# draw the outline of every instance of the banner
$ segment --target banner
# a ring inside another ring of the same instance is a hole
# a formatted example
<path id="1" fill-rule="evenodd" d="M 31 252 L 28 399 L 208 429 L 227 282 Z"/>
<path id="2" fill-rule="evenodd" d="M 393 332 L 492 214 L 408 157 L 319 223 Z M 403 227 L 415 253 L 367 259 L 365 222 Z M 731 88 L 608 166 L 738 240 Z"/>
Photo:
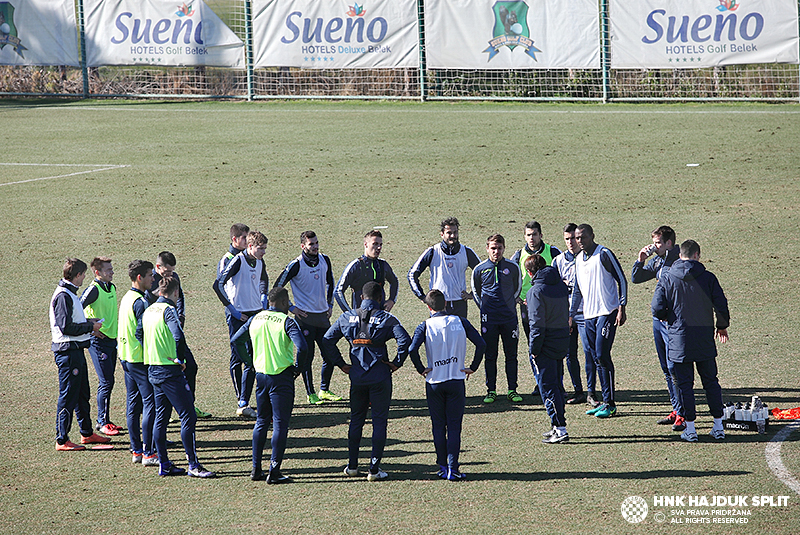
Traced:
<path id="1" fill-rule="evenodd" d="M 599 20 L 597 0 L 525 0 L 488 2 L 484 0 L 427 0 L 425 4 L 425 39 L 427 67 L 434 69 L 539 69 L 562 68 L 599 68 Z"/>
<path id="2" fill-rule="evenodd" d="M 79 66 L 78 37 L 76 25 L 74 0 L 11 0 L 0 2 L 0 65 L 28 65 Z"/>
<path id="3" fill-rule="evenodd" d="M 612 34 L 611 47 L 611 68 L 694 68 L 736 64 L 769 63 L 798 63 L 798 6 L 795 0 L 610 0 L 610 17 Z"/>
<path id="4" fill-rule="evenodd" d="M 394 68 L 419 66 L 419 38 L 416 0 L 364 0 L 363 5 L 351 0 L 253 0 L 254 60 L 255 67 L 285 66 L 312 69 L 341 68 Z"/>
<path id="5" fill-rule="evenodd" d="M 202 0 L 94 0 L 84 0 L 86 13 L 86 41 L 87 63 L 90 67 L 109 65 L 191 66 L 244 67 L 244 47 L 242 42 Z"/>

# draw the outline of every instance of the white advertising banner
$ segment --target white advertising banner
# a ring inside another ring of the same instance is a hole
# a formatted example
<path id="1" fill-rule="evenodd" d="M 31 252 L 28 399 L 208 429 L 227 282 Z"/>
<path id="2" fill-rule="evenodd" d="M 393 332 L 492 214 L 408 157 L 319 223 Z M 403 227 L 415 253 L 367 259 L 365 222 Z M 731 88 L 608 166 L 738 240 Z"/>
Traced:
<path id="1" fill-rule="evenodd" d="M 610 7 L 611 34 L 611 68 L 693 68 L 737 64 L 766 63 L 798 63 L 798 8 L 796 0 L 611 0 Z"/>
<path id="2" fill-rule="evenodd" d="M 75 6 L 73 0 L 12 0 L 0 2 L 0 65 L 56 65 L 79 66 L 78 37 L 75 15 Z"/>
<path id="3" fill-rule="evenodd" d="M 84 0 L 86 16 L 86 41 L 87 63 L 90 67 L 109 65 L 201 66 L 212 66 L 242 68 L 244 64 L 244 44 L 202 0 Z"/>
<path id="4" fill-rule="evenodd" d="M 254 0 L 254 67 L 288 66 L 314 69 L 337 68 L 410 68 L 419 66 L 419 39 L 416 0 L 372 0 L 362 5 L 352 0 Z"/>
<path id="5" fill-rule="evenodd" d="M 426 59 L 428 68 L 439 69 L 461 68 L 466 69 L 539 69 L 562 68 L 600 68 L 598 0 L 530 0 L 522 1 L 450 0 L 427 0 L 425 15 Z"/>

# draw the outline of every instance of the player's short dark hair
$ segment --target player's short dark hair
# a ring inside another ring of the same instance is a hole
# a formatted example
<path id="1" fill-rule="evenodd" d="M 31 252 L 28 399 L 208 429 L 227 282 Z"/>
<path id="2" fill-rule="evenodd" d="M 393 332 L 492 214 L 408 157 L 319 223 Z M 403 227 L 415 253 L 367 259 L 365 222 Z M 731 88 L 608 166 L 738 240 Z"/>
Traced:
<path id="1" fill-rule="evenodd" d="M 315 237 L 316 237 L 316 233 L 313 231 L 309 230 L 301 233 L 300 237 L 301 241 L 301 245 L 306 243 L 311 239 Z"/>
<path id="2" fill-rule="evenodd" d="M 674 230 L 670 227 L 665 225 L 660 226 L 651 233 L 651 237 L 660 236 L 662 243 L 666 243 L 667 241 L 671 241 L 674 246 L 676 239 L 676 234 Z"/>
<path id="3" fill-rule="evenodd" d="M 157 255 L 157 263 L 162 266 L 167 265 L 172 266 L 176 266 L 177 264 L 176 258 L 173 253 L 167 251 L 163 251 Z"/>
<path id="4" fill-rule="evenodd" d="M 132 261 L 128 266 L 128 274 L 131 281 L 135 282 L 139 276 L 145 277 L 149 273 L 151 273 L 154 267 L 152 263 L 148 261 L 144 260 L 137 260 Z"/>
<path id="5" fill-rule="evenodd" d="M 87 264 L 81 260 L 76 258 L 67 258 L 63 267 L 63 278 L 68 281 L 72 281 L 76 277 L 81 274 L 86 272 L 87 268 Z"/>
<path id="6" fill-rule="evenodd" d="M 159 295 L 164 296 L 169 295 L 178 290 L 179 286 L 179 280 L 172 276 L 168 276 L 163 278 L 159 281 L 158 289 Z"/>
<path id="7" fill-rule="evenodd" d="M 374 230 L 371 230 L 364 235 L 365 239 L 371 237 L 378 237 L 382 238 L 382 233 L 378 230 L 372 229 Z"/>
<path id="8" fill-rule="evenodd" d="M 500 234 L 492 234 L 494 235 L 490 235 L 487 239 L 487 246 L 490 242 L 494 242 L 499 243 L 505 246 L 505 242 L 504 237 Z"/>
<path id="9" fill-rule="evenodd" d="M 593 228 L 588 224 L 584 223 L 577 226 L 576 230 L 580 230 L 583 233 L 588 232 L 593 238 L 594 236 Z"/>
<path id="10" fill-rule="evenodd" d="M 278 286 L 272 288 L 268 293 L 267 297 L 270 304 L 277 304 L 285 302 L 288 302 L 289 298 L 288 290 L 284 287 Z"/>
<path id="11" fill-rule="evenodd" d="M 434 311 L 438 312 L 444 310 L 446 307 L 446 301 L 444 295 L 439 289 L 434 289 L 429 291 L 423 299 L 424 303 Z"/>
<path id="12" fill-rule="evenodd" d="M 103 268 L 103 264 L 112 262 L 111 258 L 102 256 L 104 257 L 96 257 L 91 261 L 90 266 L 93 270 L 99 271 Z"/>
<path id="13" fill-rule="evenodd" d="M 524 264 L 525 270 L 535 275 L 538 271 L 546 266 L 546 262 L 544 258 L 538 254 L 532 254 L 525 260 Z"/>
<path id="14" fill-rule="evenodd" d="M 365 284 L 362 288 L 362 298 L 377 301 L 381 301 L 383 293 L 383 288 L 379 283 L 374 281 L 370 281 Z"/>
<path id="15" fill-rule="evenodd" d="M 268 238 L 264 234 L 259 231 L 249 231 L 247 237 L 247 246 L 254 246 L 258 247 L 262 246 L 266 246 L 268 242 Z"/>
<path id="16" fill-rule="evenodd" d="M 564 233 L 573 233 L 577 229 L 577 225 L 574 223 L 570 223 L 566 224 L 563 230 Z"/>
<path id="17" fill-rule="evenodd" d="M 454 228 L 452 227 L 458 228 L 459 226 L 459 222 L 457 218 L 453 217 L 449 217 L 441 221 L 440 228 L 440 232 L 444 232 L 445 227 L 450 226 L 448 227 Z"/>
<path id="18" fill-rule="evenodd" d="M 540 234 L 542 233 L 542 229 L 540 223 L 534 220 L 527 222 L 524 228 L 527 229 L 538 230 Z"/>
<path id="19" fill-rule="evenodd" d="M 235 238 L 239 238 L 248 234 L 250 230 L 248 225 L 241 223 L 236 223 L 231 226 L 230 233 L 230 237 L 232 241 Z"/>
<path id="20" fill-rule="evenodd" d="M 694 240 L 690 239 L 681 243 L 680 248 L 680 255 L 683 257 L 690 258 L 695 255 L 700 253 L 700 245 Z"/>

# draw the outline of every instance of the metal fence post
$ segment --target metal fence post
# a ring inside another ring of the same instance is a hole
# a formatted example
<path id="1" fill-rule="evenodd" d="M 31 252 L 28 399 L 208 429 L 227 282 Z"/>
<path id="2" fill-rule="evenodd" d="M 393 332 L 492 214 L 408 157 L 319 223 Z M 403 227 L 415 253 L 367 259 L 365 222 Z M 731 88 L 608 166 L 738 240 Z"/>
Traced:
<path id="1" fill-rule="evenodd" d="M 255 92 L 254 86 L 253 49 L 253 38 L 252 17 L 251 0 L 245 0 L 245 59 L 247 82 L 247 99 L 252 102 Z"/>
<path id="2" fill-rule="evenodd" d="M 602 95 L 603 103 L 608 103 L 610 99 L 610 46 L 609 23 L 609 9 L 608 0 L 601 0 L 600 5 L 601 39 L 601 52 L 602 86 L 603 84 Z"/>
<path id="3" fill-rule="evenodd" d="M 83 96 L 84 100 L 89 98 L 89 81 L 87 63 L 85 37 L 84 14 L 84 9 L 83 0 L 77 0 L 78 29 L 80 46 L 80 63 L 82 74 Z"/>
<path id="4" fill-rule="evenodd" d="M 419 70 L 419 80 L 421 101 L 425 101 L 427 97 L 426 78 L 426 64 L 425 41 L 424 8 L 424 0 L 417 0 L 418 11 L 419 49 L 419 59 L 420 63 Z"/>

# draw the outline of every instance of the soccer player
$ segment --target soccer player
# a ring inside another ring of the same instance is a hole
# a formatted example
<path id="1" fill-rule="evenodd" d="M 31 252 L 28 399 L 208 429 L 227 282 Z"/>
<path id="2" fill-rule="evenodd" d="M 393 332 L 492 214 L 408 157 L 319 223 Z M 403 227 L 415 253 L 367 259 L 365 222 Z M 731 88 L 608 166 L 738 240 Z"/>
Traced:
<path id="1" fill-rule="evenodd" d="M 585 413 L 600 418 L 608 418 L 614 416 L 617 411 L 615 399 L 615 371 L 611 355 L 611 350 L 617 329 L 626 322 L 627 282 L 618 260 L 609 249 L 596 243 L 592 227 L 587 224 L 581 224 L 576 229 L 575 236 L 581 246 L 581 253 L 576 257 L 575 272 L 575 283 L 571 297 L 570 326 L 574 325 L 579 307 L 583 303 L 585 337 L 582 341 L 584 348 L 590 351 L 596 366 L 601 385 L 603 399 L 602 403 Z"/>
<path id="2" fill-rule="evenodd" d="M 86 449 L 82 444 L 102 444 L 110 442 L 111 438 L 98 435 L 93 430 L 89 401 L 90 396 L 88 374 L 84 350 L 90 346 L 91 335 L 99 332 L 103 322 L 92 319 L 87 321 L 77 293 L 85 278 L 87 266 L 84 262 L 76 258 L 68 258 L 64 264 L 63 275 L 50 301 L 49 314 L 52 338 L 52 349 L 58 370 L 59 384 L 59 393 L 56 418 L 56 451 L 74 451 Z M 71 428 L 73 411 L 76 416 L 80 427 L 81 445 L 70 442 L 68 435 Z"/>
<path id="3" fill-rule="evenodd" d="M 565 409 L 565 394 L 563 386 L 563 360 L 568 351 L 569 341 L 569 290 L 554 267 L 546 265 L 545 259 L 536 253 L 526 259 L 525 268 L 532 281 L 532 285 L 526 296 L 530 327 L 529 352 L 537 382 L 546 411 L 551 420 L 551 430 L 544 434 L 544 443 L 561 443 L 570 440 L 566 430 Z"/>
<path id="4" fill-rule="evenodd" d="M 162 278 L 169 276 L 178 280 L 179 284 L 179 289 L 176 304 L 176 308 L 182 329 L 185 325 L 185 303 L 184 294 L 180 285 L 180 278 L 175 271 L 177 263 L 175 255 L 168 251 L 161 251 L 158 255 L 156 260 L 152 287 L 147 291 L 147 297 L 151 304 L 157 301 L 159 297 L 158 291 L 159 287 L 159 283 Z"/>
<path id="5" fill-rule="evenodd" d="M 398 280 L 388 262 L 379 258 L 383 246 L 382 232 L 373 229 L 364 236 L 364 254 L 347 265 L 336 286 L 334 296 L 341 309 L 346 313 L 361 306 L 362 287 L 368 282 L 377 281 L 381 288 L 381 299 L 379 303 L 384 310 L 389 312 L 395 304 L 399 287 Z M 348 288 L 352 288 L 352 298 L 349 306 L 344 293 Z M 390 284 L 389 298 L 385 299 L 383 288 L 386 281 Z"/>
<path id="6" fill-rule="evenodd" d="M 378 282 L 370 281 L 363 285 L 359 308 L 344 312 L 325 334 L 324 342 L 333 358 L 333 363 L 349 375 L 351 383 L 349 399 L 351 411 L 348 438 L 349 461 L 344 470 L 345 475 L 352 477 L 359 476 L 358 457 L 363 428 L 370 406 L 373 426 L 371 459 L 367 477 L 367 481 L 379 481 L 389 477 L 380 467 L 386 442 L 388 417 L 392 391 L 392 373 L 401 367 L 407 355 L 410 337 L 397 318 L 380 307 L 383 290 Z M 344 336 L 350 344 L 350 365 L 345 362 L 336 344 Z M 397 356 L 390 362 L 386 342 L 394 338 L 397 345 Z"/>
<path id="7" fill-rule="evenodd" d="M 237 331 L 245 324 L 248 319 L 267 307 L 267 293 L 269 281 L 263 260 L 268 240 L 266 236 L 258 231 L 250 231 L 246 237 L 247 245 L 246 249 L 234 257 L 214 281 L 213 288 L 221 302 L 226 308 L 231 317 L 229 325 L 229 335 L 231 339 L 231 350 L 230 373 L 238 403 L 236 415 L 257 418 L 256 410 L 249 406 L 249 402 L 255 378 L 255 374 L 252 367 L 252 349 L 248 341 L 238 344 L 232 340 Z"/>
<path id="8" fill-rule="evenodd" d="M 675 244 L 676 238 L 675 230 L 668 226 L 660 226 L 651 233 L 652 243 L 645 246 L 639 252 L 637 261 L 633 264 L 631 280 L 634 284 L 642 283 L 653 279 L 660 280 L 663 274 L 680 257 L 680 247 Z M 666 382 L 672 410 L 668 416 L 657 421 L 659 425 L 672 425 L 673 431 L 681 431 L 685 429 L 685 423 L 681 415 L 681 402 L 675 388 L 672 373 L 672 364 L 667 357 L 668 349 L 668 324 L 653 316 L 653 335 L 659 361 Z M 652 255 L 656 255 L 645 265 L 645 260 Z"/>
<path id="9" fill-rule="evenodd" d="M 249 226 L 242 223 L 232 224 L 230 231 L 230 244 L 228 252 L 223 255 L 218 264 L 217 273 L 217 278 L 233 258 L 244 251 L 247 246 L 247 235 L 250 231 Z M 229 359 L 232 366 L 234 362 L 239 362 L 235 348 L 231 345 Z M 231 315 L 228 309 L 224 309 L 226 323 L 229 333 L 231 333 Z"/>
<path id="10" fill-rule="evenodd" d="M 700 261 L 700 246 L 695 240 L 687 240 L 680 245 L 680 256 L 662 276 L 657 284 L 652 303 L 653 315 L 669 324 L 668 358 L 672 363 L 677 390 L 681 400 L 686 427 L 680 438 L 688 442 L 698 442 L 695 425 L 696 411 L 694 392 L 694 371 L 695 367 L 700 376 L 713 420 L 713 426 L 710 434 L 714 439 L 721 440 L 726 438 L 722 423 L 723 410 L 721 390 L 717 376 L 715 337 L 722 343 L 727 343 L 730 318 L 727 300 L 715 275 L 707 270 Z M 713 320 L 716 313 L 716 326 Z"/>
<path id="11" fill-rule="evenodd" d="M 215 477 L 214 473 L 205 469 L 198 461 L 196 451 L 195 429 L 197 417 L 194 407 L 194 399 L 184 374 L 186 341 L 180 323 L 175 303 L 179 295 L 180 286 L 178 280 L 169 276 L 164 276 L 159 283 L 159 299 L 145 310 L 142 317 L 144 363 L 148 366 L 148 378 L 153 388 L 155 404 L 155 420 L 153 437 L 158 455 L 160 476 L 185 475 L 186 470 L 179 468 L 169 461 L 167 451 L 166 428 L 173 406 L 181 420 L 181 440 L 189 465 L 188 475 L 192 477 L 205 478 Z"/>
<path id="12" fill-rule="evenodd" d="M 246 224 L 238 223 L 231 226 L 230 233 L 230 237 L 231 243 L 228 251 L 220 260 L 218 265 L 217 274 L 221 273 L 230 261 L 237 255 L 245 250 L 247 245 L 246 241 L 247 235 L 250 230 Z"/>
<path id="13" fill-rule="evenodd" d="M 574 323 L 571 328 L 569 346 L 566 362 L 574 391 L 573 396 L 566 400 L 566 404 L 579 404 L 587 402 L 593 407 L 599 406 L 595 390 L 596 384 L 596 368 L 591 354 L 584 344 L 584 356 L 588 396 L 583 390 L 580 372 L 580 365 L 578 359 L 578 339 L 583 338 L 584 324 L 582 302 L 574 318 Z M 566 248 L 561 254 L 554 258 L 551 265 L 557 269 L 562 279 L 568 287 L 571 296 L 574 287 L 575 271 L 575 256 L 580 253 L 580 246 L 575 236 L 577 225 L 569 222 L 562 230 Z"/>
<path id="14" fill-rule="evenodd" d="M 438 289 L 444 294 L 446 301 L 445 312 L 467 318 L 467 300 L 474 298 L 467 290 L 465 275 L 467 269 L 473 268 L 480 263 L 479 256 L 470 248 L 459 243 L 459 223 L 457 218 L 451 217 L 441 221 L 440 230 L 441 242 L 425 250 L 408 272 L 408 280 L 412 291 L 419 299 L 424 301 L 426 295 L 423 291 L 419 278 L 421 274 L 426 268 L 430 267 L 430 276 L 429 289 Z"/>
<path id="15" fill-rule="evenodd" d="M 303 375 L 309 404 L 320 404 L 326 401 L 339 401 L 343 399 L 330 390 L 330 384 L 334 368 L 326 354 L 322 342 L 323 336 L 330 326 L 330 318 L 332 314 L 334 284 L 331 261 L 328 256 L 319 252 L 319 239 L 314 231 L 306 231 L 301 234 L 300 242 L 301 254 L 286 267 L 276 281 L 275 287 L 285 287 L 289 282 L 295 302 L 288 308 L 294 315 L 305 338 L 309 351 L 309 364 Z M 313 360 L 315 341 L 323 355 L 319 396 L 315 392 L 311 364 Z"/>
<path id="16" fill-rule="evenodd" d="M 118 353 L 124 373 L 127 394 L 126 407 L 126 419 L 133 462 L 149 466 L 158 466 L 158 458 L 152 438 L 155 417 L 155 406 L 153 388 L 148 379 L 148 368 L 144 361 L 142 341 L 143 337 L 142 317 L 149 303 L 144 293 L 152 288 L 153 270 L 154 266 L 150 261 L 134 260 L 128 265 L 128 273 L 133 286 L 121 299 L 119 310 L 118 337 Z"/>
<path id="17" fill-rule="evenodd" d="M 524 234 L 525 244 L 522 249 L 516 251 L 509 260 L 517 265 L 522 275 L 522 283 L 517 300 L 520 310 L 520 319 L 527 338 L 529 334 L 528 310 L 525 301 L 526 295 L 532 284 L 530 277 L 525 269 L 525 261 L 531 254 L 539 254 L 545 261 L 548 266 L 552 265 L 553 260 L 562 253 L 557 247 L 543 243 L 543 237 L 540 223 L 534 220 L 527 223 L 524 228 Z"/>
<path id="18" fill-rule="evenodd" d="M 165 277 L 171 277 L 178 280 L 179 289 L 176 304 L 176 309 L 180 323 L 182 329 L 185 327 L 185 300 L 179 276 L 175 271 L 175 267 L 177 263 L 174 254 L 168 251 L 162 251 L 157 258 L 153 280 L 153 285 L 147 296 L 151 304 L 155 302 L 158 298 L 158 291 L 160 280 Z M 191 351 L 187 346 L 185 354 L 185 365 L 184 374 L 190 387 L 192 395 L 195 396 L 196 392 L 196 380 L 198 372 L 198 366 L 195 357 Z M 212 414 L 201 410 L 195 406 L 196 414 L 198 418 L 210 418 Z"/>
<path id="19" fill-rule="evenodd" d="M 86 317 L 102 320 L 102 327 L 91 339 L 89 350 L 98 379 L 97 400 L 97 409 L 98 415 L 95 429 L 108 436 L 118 435 L 122 429 L 110 421 L 110 398 L 115 382 L 115 372 L 117 360 L 117 326 L 118 316 L 116 288 L 112 281 L 114 272 L 111 259 L 107 257 L 95 257 L 89 265 L 96 277 L 81 296 L 81 303 Z"/>
<path id="20" fill-rule="evenodd" d="M 289 424 L 295 396 L 294 380 L 308 367 L 308 347 L 296 321 L 288 316 L 290 302 L 288 292 L 284 287 L 275 287 L 268 293 L 268 309 L 248 319 L 247 323 L 234 335 L 234 342 L 245 335 L 250 339 L 253 350 L 253 363 L 256 373 L 257 420 L 253 430 L 251 479 L 255 481 L 266 480 L 268 484 L 279 484 L 292 482 L 290 478 L 282 474 L 280 470 L 288 436 Z M 262 459 L 270 418 L 273 425 L 270 466 L 267 475 L 262 470 Z M 296 349 L 293 353 L 292 344 Z"/>
<path id="21" fill-rule="evenodd" d="M 486 344 L 478 332 L 466 318 L 447 312 L 445 295 L 436 288 L 426 293 L 424 300 L 432 314 L 431 318 L 421 323 L 415 330 L 409 350 L 409 355 L 417 370 L 426 379 L 426 397 L 432 424 L 432 433 L 438 468 L 437 476 L 451 481 L 463 480 L 466 476 L 460 470 L 459 460 L 462 424 L 466 400 L 465 383 L 469 376 L 476 371 L 482 359 Z M 476 346 L 474 356 L 468 368 L 465 363 L 468 339 Z M 422 365 L 419 350 L 424 343 L 428 366 Z"/>
<path id="22" fill-rule="evenodd" d="M 472 275 L 472 285 L 474 297 L 480 311 L 482 335 L 486 343 L 485 366 L 487 394 L 483 403 L 493 403 L 497 397 L 496 387 L 497 375 L 498 345 L 501 338 L 505 357 L 505 368 L 508 385 L 507 398 L 513 402 L 520 402 L 524 399 L 517 393 L 518 363 L 517 357 L 518 343 L 518 327 L 516 309 L 516 298 L 519 294 L 521 283 L 521 275 L 518 265 L 504 258 L 505 242 L 502 235 L 494 234 L 487 239 L 487 247 L 488 259 L 474 268 Z"/>

